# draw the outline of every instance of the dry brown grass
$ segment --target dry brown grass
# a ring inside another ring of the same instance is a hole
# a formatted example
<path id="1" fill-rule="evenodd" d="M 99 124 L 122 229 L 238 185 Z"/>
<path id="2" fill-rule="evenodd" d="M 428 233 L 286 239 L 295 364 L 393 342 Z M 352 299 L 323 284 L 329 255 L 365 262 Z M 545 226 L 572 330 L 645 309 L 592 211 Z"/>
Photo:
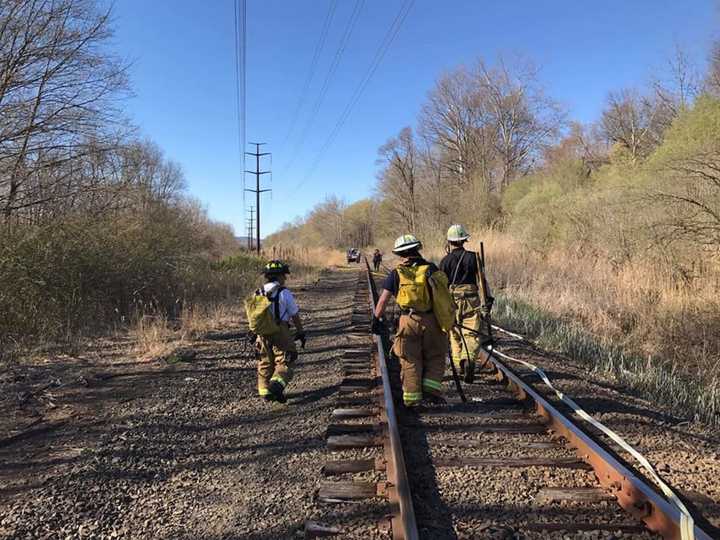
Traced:
<path id="1" fill-rule="evenodd" d="M 133 351 L 142 360 L 147 361 L 171 356 L 174 351 L 187 345 L 211 331 L 238 325 L 238 313 L 232 306 L 225 304 L 207 306 L 193 306 L 184 310 L 181 318 L 177 323 L 173 323 L 162 317 L 153 317 L 145 316 L 139 319 L 129 330 L 129 335 L 134 344 Z"/>
<path id="2" fill-rule="evenodd" d="M 181 326 L 179 331 L 183 339 L 188 340 L 195 339 L 204 335 L 209 332 L 237 325 L 238 319 L 237 309 L 227 304 L 219 304 L 208 306 L 194 306 L 190 309 L 184 310 L 181 320 Z M 241 305 L 241 299 L 238 299 L 238 305 Z"/>
<path id="3" fill-rule="evenodd" d="M 135 343 L 133 352 L 142 360 L 151 360 L 169 355 L 178 345 L 182 338 L 178 333 L 170 328 L 167 320 L 163 317 L 157 317 L 143 316 L 129 329 L 129 336 Z"/>
<path id="4" fill-rule="evenodd" d="M 720 268 L 709 268 L 704 275 L 688 283 L 679 284 L 674 277 L 662 269 L 642 261 L 615 267 L 606 258 L 583 256 L 557 248 L 544 258 L 525 249 L 521 243 L 508 235 L 494 231 L 485 231 L 482 235 L 485 246 L 488 269 L 496 288 L 502 288 L 507 296 L 520 299 L 559 318 L 581 323 L 583 327 L 602 340 L 608 340 L 640 353 L 674 361 L 682 361 L 685 366 L 716 373 L 720 349 L 716 336 L 720 335 L 720 305 L 718 283 Z"/>

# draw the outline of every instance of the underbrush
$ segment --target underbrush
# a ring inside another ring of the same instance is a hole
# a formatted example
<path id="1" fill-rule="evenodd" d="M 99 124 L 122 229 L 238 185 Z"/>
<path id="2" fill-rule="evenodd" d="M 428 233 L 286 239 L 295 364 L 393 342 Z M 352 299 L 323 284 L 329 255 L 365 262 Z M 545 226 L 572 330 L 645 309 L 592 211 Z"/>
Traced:
<path id="1" fill-rule="evenodd" d="M 129 331 L 135 342 L 135 353 L 145 359 L 172 356 L 174 352 L 211 331 L 215 331 L 230 327 L 236 327 L 243 311 L 242 307 L 243 299 L 264 281 L 261 270 L 266 261 L 247 254 L 240 254 L 220 260 L 212 265 L 215 288 L 225 287 L 225 294 L 211 300 L 209 295 L 204 301 L 184 307 L 178 320 L 171 321 L 164 317 L 152 316 L 143 316 L 133 323 Z M 291 290 L 305 282 L 316 280 L 322 267 L 312 258 L 286 258 L 291 267 L 291 274 L 288 286 Z"/>
<path id="2" fill-rule="evenodd" d="M 160 209 L 151 217 L 104 220 L 77 217 L 43 227 L 22 227 L 2 230 L 0 237 L 0 357 L 9 357 L 26 349 L 61 343 L 71 344 L 86 337 L 137 328 L 140 336 L 147 336 L 146 343 L 163 342 L 164 334 L 159 329 L 169 321 L 176 326 L 191 315 L 212 311 L 222 304 L 240 299 L 256 284 L 263 262 L 248 254 L 225 256 L 215 253 L 212 239 L 181 215 L 169 209 Z"/>

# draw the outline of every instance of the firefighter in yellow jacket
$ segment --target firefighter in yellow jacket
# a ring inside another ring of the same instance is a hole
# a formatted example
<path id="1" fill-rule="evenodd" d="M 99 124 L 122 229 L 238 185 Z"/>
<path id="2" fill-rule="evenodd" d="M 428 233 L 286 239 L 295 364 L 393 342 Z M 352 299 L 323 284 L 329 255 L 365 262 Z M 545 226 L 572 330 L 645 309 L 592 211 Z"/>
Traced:
<path id="1" fill-rule="evenodd" d="M 256 345 L 259 357 L 257 366 L 258 378 L 258 394 L 267 401 L 287 402 L 284 392 L 292 377 L 294 365 L 299 356 L 294 341 L 300 341 L 304 349 L 306 338 L 298 308 L 293 295 L 285 286 L 286 276 L 290 271 L 287 265 L 277 260 L 269 261 L 263 271 L 266 283 L 256 294 L 263 294 L 270 300 L 272 314 L 278 329 L 270 335 L 258 334 Z M 295 326 L 294 336 L 290 331 L 290 321 Z"/>
<path id="2" fill-rule="evenodd" d="M 440 263 L 440 267 L 449 278 L 449 287 L 457 307 L 457 324 L 450 333 L 450 338 L 452 361 L 463 375 L 465 382 L 472 383 L 474 379 L 476 361 L 479 355 L 482 343 L 481 332 L 483 317 L 488 317 L 492 306 L 493 298 L 489 295 L 485 304 L 480 298 L 479 283 L 480 276 L 477 253 L 465 250 L 464 245 L 470 236 L 462 225 L 454 224 L 447 230 L 447 240 L 450 248 L 449 252 Z M 486 290 L 490 291 L 486 283 Z M 483 339 L 489 339 L 488 335 Z"/>
<path id="3" fill-rule="evenodd" d="M 394 295 L 401 312 L 398 329 L 392 350 L 400 360 L 404 404 L 409 407 L 419 405 L 422 400 L 433 403 L 445 403 L 442 394 L 442 384 L 447 347 L 447 336 L 443 328 L 448 329 L 446 310 L 442 307 L 434 309 L 437 301 L 448 299 L 447 278 L 434 264 L 423 259 L 419 251 L 423 246 L 415 236 L 407 234 L 400 237 L 395 242 L 393 252 L 404 259 L 385 279 L 382 292 L 375 309 L 373 321 L 373 333 L 382 332 L 382 317 L 390 297 Z"/>

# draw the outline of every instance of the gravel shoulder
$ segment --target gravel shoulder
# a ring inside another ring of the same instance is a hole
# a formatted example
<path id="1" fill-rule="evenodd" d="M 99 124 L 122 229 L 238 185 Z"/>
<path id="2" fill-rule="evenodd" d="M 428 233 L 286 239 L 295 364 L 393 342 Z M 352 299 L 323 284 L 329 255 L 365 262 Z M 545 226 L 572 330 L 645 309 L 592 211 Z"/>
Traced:
<path id="1" fill-rule="evenodd" d="M 41 362 L 29 376 L 34 378 L 36 390 L 49 383 L 45 390 L 2 401 L 4 431 L 0 441 L 0 538 L 209 538 L 277 539 L 294 537 L 314 508 L 313 494 L 322 464 L 329 459 L 324 434 L 342 376 L 339 360 L 345 339 L 343 332 L 349 326 L 358 269 L 325 271 L 315 285 L 288 284 L 296 293 L 309 331 L 307 349 L 301 352 L 295 377 L 288 390 L 288 406 L 270 405 L 256 397 L 255 358 L 240 336 L 244 329 L 238 305 L 237 325 L 191 345 L 194 359 L 182 363 L 142 362 L 124 356 L 120 345 L 104 354 L 101 346 L 91 359 Z M 6 399 L 17 380 L 6 377 L 0 383 Z"/>

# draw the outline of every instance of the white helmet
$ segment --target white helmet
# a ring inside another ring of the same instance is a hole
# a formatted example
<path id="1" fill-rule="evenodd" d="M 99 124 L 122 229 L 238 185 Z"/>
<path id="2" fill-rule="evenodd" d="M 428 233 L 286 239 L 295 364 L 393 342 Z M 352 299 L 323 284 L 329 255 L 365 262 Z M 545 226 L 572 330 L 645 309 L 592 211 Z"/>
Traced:
<path id="1" fill-rule="evenodd" d="M 393 253 L 400 254 L 409 250 L 414 249 L 421 249 L 422 245 L 420 241 L 412 234 L 406 234 L 397 238 L 394 245 Z"/>
<path id="2" fill-rule="evenodd" d="M 454 224 L 449 227 L 447 234 L 447 240 L 451 242 L 455 242 L 467 240 L 470 236 L 465 229 L 462 224 Z"/>

